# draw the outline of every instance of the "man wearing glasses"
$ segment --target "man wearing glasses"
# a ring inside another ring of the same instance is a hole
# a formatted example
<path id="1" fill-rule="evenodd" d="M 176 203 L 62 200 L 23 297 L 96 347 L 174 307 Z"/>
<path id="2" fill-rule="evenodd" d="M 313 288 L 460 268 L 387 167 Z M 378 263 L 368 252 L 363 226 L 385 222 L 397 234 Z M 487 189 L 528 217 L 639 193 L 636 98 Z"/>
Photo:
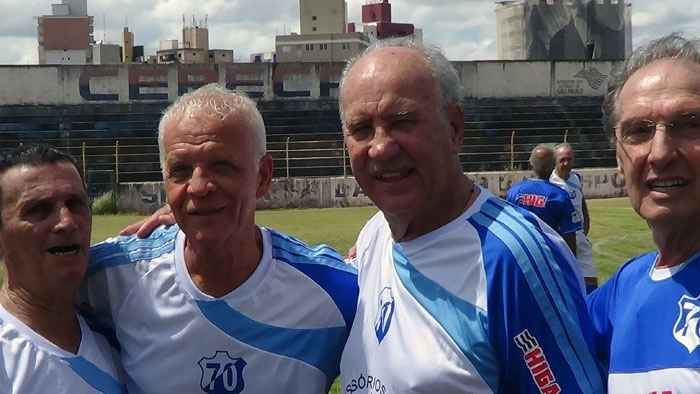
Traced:
<path id="1" fill-rule="evenodd" d="M 627 262 L 604 284 L 588 298 L 588 307 L 595 327 L 600 356 L 609 363 L 608 392 L 619 394 L 636 393 L 700 393 L 700 213 L 700 124 L 695 116 L 700 112 L 700 40 L 688 40 L 674 33 L 639 49 L 611 77 L 603 108 L 604 125 L 615 144 L 619 172 L 626 182 L 630 202 L 635 211 L 648 222 L 657 250 L 634 258 Z"/>

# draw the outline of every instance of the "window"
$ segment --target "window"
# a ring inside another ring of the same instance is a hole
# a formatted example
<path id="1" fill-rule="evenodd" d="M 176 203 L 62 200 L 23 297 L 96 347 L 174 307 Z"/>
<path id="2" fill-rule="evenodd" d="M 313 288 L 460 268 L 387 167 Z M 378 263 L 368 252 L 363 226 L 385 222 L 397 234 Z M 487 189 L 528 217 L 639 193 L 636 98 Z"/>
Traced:
<path id="1" fill-rule="evenodd" d="M 289 45 L 286 45 L 282 46 L 282 51 L 283 53 L 287 53 L 291 52 L 291 46 Z"/>
<path id="2" fill-rule="evenodd" d="M 310 51 L 314 50 L 314 44 L 306 44 L 305 47 L 306 51 Z"/>
<path id="3" fill-rule="evenodd" d="M 313 26 L 315 27 L 312 27 L 312 31 L 315 31 L 313 32 L 317 31 L 317 27 Z"/>
<path id="4" fill-rule="evenodd" d="M 322 50 L 327 50 L 328 48 L 328 44 L 326 43 L 321 43 L 323 44 L 319 44 L 319 49 Z"/>
<path id="5" fill-rule="evenodd" d="M 350 49 L 350 43 L 342 43 L 341 49 L 342 48 L 344 50 Z"/>
<path id="6" fill-rule="evenodd" d="M 312 20 L 314 21 L 317 20 L 317 16 L 313 15 L 315 16 L 312 16 Z"/>

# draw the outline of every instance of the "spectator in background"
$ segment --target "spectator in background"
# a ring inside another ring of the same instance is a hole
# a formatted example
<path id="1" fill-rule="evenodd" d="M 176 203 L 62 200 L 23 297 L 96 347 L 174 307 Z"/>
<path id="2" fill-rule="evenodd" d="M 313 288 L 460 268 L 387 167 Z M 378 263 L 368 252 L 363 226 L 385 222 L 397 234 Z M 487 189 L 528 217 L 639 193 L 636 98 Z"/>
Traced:
<path id="1" fill-rule="evenodd" d="M 533 171 L 532 178 L 514 184 L 507 192 L 506 200 L 536 214 L 541 219 L 562 236 L 573 253 L 577 255 L 576 232 L 581 230 L 581 221 L 568 194 L 560 188 L 549 182 L 550 175 L 555 166 L 555 157 L 554 148 L 548 144 L 540 144 L 532 150 L 529 161 Z"/>
<path id="2" fill-rule="evenodd" d="M 83 319 L 75 313 L 75 295 L 87 270 L 91 227 L 90 202 L 77 164 L 71 156 L 46 145 L 25 144 L 0 156 L 0 256 L 4 280 L 0 294 L 0 392 L 30 394 L 56 393 L 61 394 L 86 393 L 126 393 L 118 352 L 109 345 L 106 339 L 90 330 Z"/>
<path id="3" fill-rule="evenodd" d="M 574 153 L 570 144 L 566 143 L 555 145 L 556 165 L 549 178 L 551 183 L 558 186 L 568 193 L 579 217 L 581 221 L 582 229 L 575 232 L 576 242 L 576 256 L 583 275 L 587 293 L 589 294 L 598 287 L 598 280 L 592 252 L 592 247 L 591 243 L 587 237 L 590 227 L 590 218 L 583 190 L 582 178 L 580 174 L 572 170 L 574 159 Z"/>
<path id="4" fill-rule="evenodd" d="M 365 226 L 358 237 L 354 262 L 358 266 L 360 291 L 357 315 L 341 361 L 342 391 L 349 393 L 556 393 L 601 393 L 605 389 L 596 361 L 582 286 L 574 258 L 559 236 L 529 213 L 516 208 L 491 194 L 464 175 L 458 157 L 462 144 L 464 121 L 460 104 L 460 82 L 456 70 L 438 49 L 404 38 L 379 41 L 346 64 L 339 87 L 339 101 L 342 124 L 353 173 L 362 190 L 381 210 Z"/>
<path id="5" fill-rule="evenodd" d="M 619 172 L 625 182 L 632 207 L 648 224 L 657 250 L 634 258 L 622 265 L 616 273 L 588 297 L 589 311 L 596 329 L 602 358 L 609 362 L 609 392 L 617 394 L 660 393 L 686 394 L 700 392 L 700 107 L 700 39 L 687 40 L 678 34 L 671 34 L 638 49 L 611 75 L 603 106 L 603 125 L 615 144 Z"/>
<path id="6" fill-rule="evenodd" d="M 305 393 L 326 394 L 338 373 L 340 358 L 356 310 L 357 288 L 356 270 L 343 262 L 342 257 L 326 245 L 312 248 L 285 234 L 257 226 L 254 221 L 256 199 L 268 193 L 273 170 L 272 157 L 267 153 L 263 120 L 252 100 L 212 83 L 181 97 L 167 109 L 159 124 L 159 143 L 166 195 L 178 226 L 157 229 L 145 240 L 133 236 L 110 239 L 92 248 L 90 271 L 81 299 L 91 304 L 94 318 L 115 329 L 120 344 L 130 393 Z"/>

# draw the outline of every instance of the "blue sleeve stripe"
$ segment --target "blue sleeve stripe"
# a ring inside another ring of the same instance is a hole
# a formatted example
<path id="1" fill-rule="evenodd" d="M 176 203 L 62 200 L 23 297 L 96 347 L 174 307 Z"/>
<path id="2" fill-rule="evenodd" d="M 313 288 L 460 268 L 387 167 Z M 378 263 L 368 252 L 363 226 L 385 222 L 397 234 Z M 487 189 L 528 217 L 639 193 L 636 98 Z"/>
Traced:
<path id="1" fill-rule="evenodd" d="M 125 385 L 121 384 L 115 379 L 113 377 L 79 355 L 78 357 L 61 358 L 65 363 L 88 384 L 99 392 L 107 394 L 125 394 L 127 393 Z"/>
<path id="2" fill-rule="evenodd" d="M 576 333 L 580 328 L 573 301 L 567 291 L 562 291 L 566 287 L 565 280 L 559 271 L 553 271 L 554 266 L 544 263 L 549 260 L 553 262 L 555 258 L 548 249 L 542 248 L 546 243 L 542 236 L 534 232 L 532 228 L 528 228 L 524 219 L 518 220 L 514 217 L 520 215 L 509 206 L 489 199 L 484 205 L 482 211 L 472 216 L 469 220 L 477 225 L 481 225 L 504 242 L 519 265 L 542 312 L 563 355 L 571 367 L 581 389 L 585 392 L 593 392 L 592 379 L 599 379 L 599 374 L 595 363 L 582 335 Z M 560 315 L 559 308 L 566 308 L 571 311 L 569 320 Z M 555 309 L 555 303 L 560 306 Z"/>
<path id="3" fill-rule="evenodd" d="M 573 177 L 577 178 L 580 184 L 572 183 L 569 179 L 565 180 L 562 179 L 567 185 L 577 190 L 582 192 L 583 185 L 582 184 L 582 178 L 580 174 L 574 171 L 570 171 L 570 176 L 569 178 Z"/>
<path id="4" fill-rule="evenodd" d="M 339 372 L 339 362 L 348 333 L 345 327 L 333 327 L 309 329 L 300 329 L 272 326 L 253 320 L 230 307 L 227 303 L 221 300 L 207 301 L 197 300 L 197 304 L 204 316 L 222 331 L 233 338 L 254 347 L 271 353 L 296 359 L 313 366 L 325 373 L 328 388 Z"/>
<path id="5" fill-rule="evenodd" d="M 546 237 L 541 231 L 533 231 L 533 228 L 525 224 L 527 220 L 520 212 L 496 200 L 489 200 L 489 204 L 484 206 L 483 212 L 490 222 L 491 220 L 495 224 L 501 222 L 494 219 L 497 217 L 506 223 L 505 227 L 513 236 L 512 240 L 521 244 L 525 244 L 525 251 L 531 260 L 528 261 L 536 264 L 532 267 L 538 269 L 533 272 L 540 272 L 544 284 L 551 288 L 547 291 L 554 293 L 559 294 L 566 304 L 567 310 L 575 310 L 575 304 L 572 299 L 567 288 L 566 281 L 551 264 L 545 264 L 545 261 L 556 261 L 557 258 L 552 254 L 550 247 L 546 247 L 547 243 Z M 576 326 L 580 326 L 577 315 L 573 314 L 572 316 L 575 320 Z"/>
<path id="6" fill-rule="evenodd" d="M 271 235 L 273 247 L 279 251 L 286 251 L 297 256 L 298 262 L 313 264 L 323 264 L 332 268 L 356 274 L 357 270 L 351 265 L 346 263 L 340 254 L 328 245 L 322 244 L 311 247 L 296 239 L 287 235 L 278 232 L 274 230 L 268 229 Z"/>
<path id="7" fill-rule="evenodd" d="M 425 276 L 412 266 L 398 244 L 394 243 L 393 252 L 394 266 L 401 281 L 407 290 L 426 311 L 438 322 L 457 345 L 465 356 L 477 370 L 480 376 L 488 385 L 493 393 L 498 393 L 499 373 L 499 362 L 491 345 L 485 328 L 488 324 L 487 315 L 485 311 L 455 296 L 438 284 Z"/>
<path id="8" fill-rule="evenodd" d="M 352 325 L 356 311 L 359 290 L 358 285 L 356 268 L 344 262 L 334 250 L 328 247 L 312 249 L 290 237 L 271 231 L 273 237 L 272 248 L 273 258 L 284 262 L 295 268 L 309 277 L 325 291 L 334 302 L 342 315 L 348 330 Z"/>
<path id="9" fill-rule="evenodd" d="M 172 226 L 163 230 L 156 230 L 150 237 L 143 239 L 133 236 L 122 236 L 110 239 L 91 247 L 90 254 L 90 262 L 85 276 L 89 276 L 106 268 L 130 263 L 144 259 L 151 259 L 159 257 L 167 253 L 174 251 L 176 234 L 180 229 L 176 226 Z"/>
<path id="10" fill-rule="evenodd" d="M 570 180 L 564 180 L 565 184 L 579 191 L 582 191 L 582 187 L 576 184 L 569 181 Z"/>

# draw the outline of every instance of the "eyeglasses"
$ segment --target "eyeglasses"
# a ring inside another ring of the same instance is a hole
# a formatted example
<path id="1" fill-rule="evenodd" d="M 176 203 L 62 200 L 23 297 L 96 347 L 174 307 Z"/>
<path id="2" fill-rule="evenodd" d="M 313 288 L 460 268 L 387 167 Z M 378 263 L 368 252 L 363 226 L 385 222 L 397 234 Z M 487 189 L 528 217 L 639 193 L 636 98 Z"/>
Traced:
<path id="1" fill-rule="evenodd" d="M 665 129 L 666 134 L 678 140 L 685 141 L 691 141 L 696 139 L 700 139 L 700 116 L 693 113 L 681 115 L 669 122 L 655 122 L 645 119 L 640 119 L 625 123 L 615 127 L 619 132 L 618 141 L 625 145 L 642 145 L 652 140 L 659 125 L 663 125 Z"/>

